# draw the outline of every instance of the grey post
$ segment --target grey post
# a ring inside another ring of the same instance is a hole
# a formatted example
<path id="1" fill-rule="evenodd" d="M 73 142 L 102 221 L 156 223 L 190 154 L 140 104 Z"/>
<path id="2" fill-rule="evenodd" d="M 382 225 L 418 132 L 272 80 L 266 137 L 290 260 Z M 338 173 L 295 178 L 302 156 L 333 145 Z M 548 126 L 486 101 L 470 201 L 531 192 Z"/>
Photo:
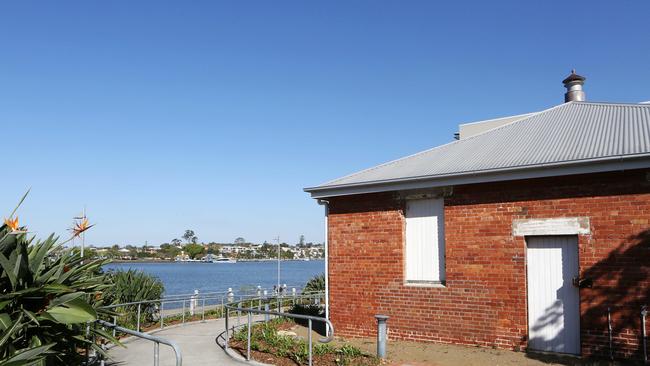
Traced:
<path id="1" fill-rule="evenodd" d="M 113 325 L 116 326 L 117 324 L 117 317 L 115 316 L 113 316 Z M 116 335 L 116 331 L 114 327 L 112 333 L 113 337 L 117 336 Z"/>
<path id="2" fill-rule="evenodd" d="M 265 322 L 268 322 L 270 318 L 269 313 L 268 313 L 270 309 L 269 303 L 265 303 L 264 305 L 265 315 Z"/>
<path id="3" fill-rule="evenodd" d="M 140 332 L 140 326 L 141 308 L 141 303 L 138 303 L 137 314 L 137 322 L 136 331 Z"/>
<path id="4" fill-rule="evenodd" d="M 308 338 L 309 358 L 309 366 L 312 366 L 312 319 L 308 319 Z"/>
<path id="5" fill-rule="evenodd" d="M 229 331 L 229 310 L 226 306 L 225 311 L 225 349 L 228 349 Z"/>
<path id="6" fill-rule="evenodd" d="M 224 310 L 225 310 L 224 303 L 224 297 L 222 294 L 221 299 L 221 316 L 224 316 L 225 315 Z"/>
<path id="7" fill-rule="evenodd" d="M 182 315 L 182 324 L 186 323 L 185 322 L 185 300 L 183 300 Z"/>
<path id="8" fill-rule="evenodd" d="M 160 316 L 160 326 L 162 330 L 164 327 L 164 303 L 161 299 Z"/>
<path id="9" fill-rule="evenodd" d="M 205 322 L 205 296 L 202 300 L 202 322 Z"/>
<path id="10" fill-rule="evenodd" d="M 387 321 L 389 317 L 385 315 L 375 315 L 377 322 L 378 329 L 377 330 L 377 357 L 382 358 L 382 359 L 386 357 L 387 330 Z"/>
<path id="11" fill-rule="evenodd" d="M 154 342 L 154 366 L 159 366 L 159 350 L 160 346 L 158 342 Z"/>
<path id="12" fill-rule="evenodd" d="M 251 341 L 251 333 L 252 319 L 252 315 L 249 311 L 247 314 L 248 319 L 247 332 L 247 355 L 246 357 L 247 361 L 250 361 Z"/>

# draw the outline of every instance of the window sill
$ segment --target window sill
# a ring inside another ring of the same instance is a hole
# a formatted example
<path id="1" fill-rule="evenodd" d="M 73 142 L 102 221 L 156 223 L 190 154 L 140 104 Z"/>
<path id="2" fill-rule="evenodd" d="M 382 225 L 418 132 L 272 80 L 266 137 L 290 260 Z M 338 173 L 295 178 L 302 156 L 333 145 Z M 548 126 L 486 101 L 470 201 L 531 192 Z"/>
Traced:
<path id="1" fill-rule="evenodd" d="M 404 286 L 411 287 L 416 287 L 435 288 L 446 288 L 446 282 L 444 281 L 408 281 L 408 280 L 404 282 Z"/>

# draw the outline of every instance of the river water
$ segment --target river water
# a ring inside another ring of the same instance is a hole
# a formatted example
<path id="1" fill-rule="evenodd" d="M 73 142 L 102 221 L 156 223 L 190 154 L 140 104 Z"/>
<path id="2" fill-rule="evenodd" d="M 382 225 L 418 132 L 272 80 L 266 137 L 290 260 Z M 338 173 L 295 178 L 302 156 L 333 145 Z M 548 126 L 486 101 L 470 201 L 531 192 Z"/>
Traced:
<path id="1" fill-rule="evenodd" d="M 231 264 L 219 263 L 219 264 L 195 262 L 137 263 L 139 262 L 115 263 L 107 265 L 105 269 L 120 269 L 124 270 L 133 269 L 141 270 L 157 277 L 164 283 L 166 296 L 192 293 L 196 288 L 202 292 L 221 292 L 231 288 L 236 292 L 258 286 L 265 288 L 273 288 L 277 283 L 277 261 L 263 261 L 261 262 L 239 262 Z M 287 284 L 288 288 L 295 287 L 302 287 L 311 277 L 324 273 L 324 260 L 312 260 L 310 261 L 282 261 L 280 268 L 280 284 Z"/>

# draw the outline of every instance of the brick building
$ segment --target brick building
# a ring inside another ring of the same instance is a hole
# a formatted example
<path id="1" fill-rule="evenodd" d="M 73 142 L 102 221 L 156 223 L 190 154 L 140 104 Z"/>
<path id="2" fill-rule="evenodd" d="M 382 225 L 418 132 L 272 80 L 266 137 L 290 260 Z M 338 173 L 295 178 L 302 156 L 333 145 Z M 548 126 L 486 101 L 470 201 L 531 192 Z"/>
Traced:
<path id="1" fill-rule="evenodd" d="M 644 358 L 641 311 L 650 298 L 650 104 L 622 104 L 585 102 L 583 89 L 584 78 L 573 73 L 564 80 L 567 91 L 564 104 L 539 112 L 461 125 L 457 141 L 375 167 L 305 190 L 327 207 L 327 312 L 340 336 L 374 336 L 376 329 L 374 314 L 389 315 L 389 338 L 493 347 L 515 350 L 536 350 L 592 356 Z"/>

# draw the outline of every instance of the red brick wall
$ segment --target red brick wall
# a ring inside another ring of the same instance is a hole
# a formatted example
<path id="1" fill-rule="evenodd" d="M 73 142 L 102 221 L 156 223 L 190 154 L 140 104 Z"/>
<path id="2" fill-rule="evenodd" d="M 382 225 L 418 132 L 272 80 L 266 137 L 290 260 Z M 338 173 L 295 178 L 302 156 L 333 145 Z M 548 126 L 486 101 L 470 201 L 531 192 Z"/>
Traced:
<path id="1" fill-rule="evenodd" d="M 527 334 L 525 238 L 512 236 L 512 220 L 519 219 L 586 216 L 590 218 L 592 234 L 579 236 L 580 276 L 594 278 L 594 288 L 580 290 L 582 355 L 608 354 L 607 307 L 612 307 L 616 356 L 639 357 L 640 307 L 650 297 L 650 241 L 650 183 L 645 170 L 460 186 L 453 187 L 453 194 L 445 200 L 446 267 L 446 288 L 414 287 L 404 285 L 404 235 L 403 200 L 394 192 L 330 198 L 329 255 L 330 313 L 338 336 L 375 336 L 374 314 L 389 314 L 389 338 L 518 349 L 526 348 Z"/>

